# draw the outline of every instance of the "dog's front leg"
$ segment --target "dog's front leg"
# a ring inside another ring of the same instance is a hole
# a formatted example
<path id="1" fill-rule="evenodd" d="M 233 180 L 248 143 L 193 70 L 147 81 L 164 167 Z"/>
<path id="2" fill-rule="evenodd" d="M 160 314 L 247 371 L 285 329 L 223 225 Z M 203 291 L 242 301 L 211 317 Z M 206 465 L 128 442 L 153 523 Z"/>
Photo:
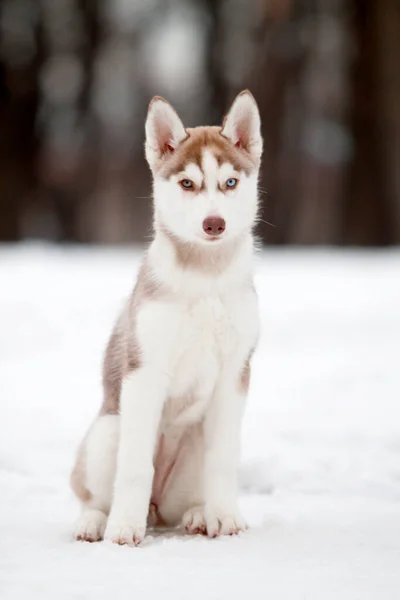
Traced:
<path id="1" fill-rule="evenodd" d="M 159 373 L 154 373 L 150 368 L 141 368 L 131 373 L 123 380 L 120 401 L 120 434 L 113 502 L 104 537 L 116 543 L 136 545 L 144 539 L 154 470 L 153 463 L 153 456 L 163 405 L 165 400 L 167 383 L 164 377 Z"/>
<path id="2" fill-rule="evenodd" d="M 240 374 L 228 369 L 221 376 L 205 420 L 205 439 L 206 445 L 204 469 L 204 498 L 205 502 L 204 513 L 208 536 L 214 537 L 220 534 L 229 535 L 245 530 L 247 526 L 238 508 L 237 500 L 238 490 L 237 473 L 240 456 L 240 432 L 245 400 L 245 394 L 240 385 Z"/>

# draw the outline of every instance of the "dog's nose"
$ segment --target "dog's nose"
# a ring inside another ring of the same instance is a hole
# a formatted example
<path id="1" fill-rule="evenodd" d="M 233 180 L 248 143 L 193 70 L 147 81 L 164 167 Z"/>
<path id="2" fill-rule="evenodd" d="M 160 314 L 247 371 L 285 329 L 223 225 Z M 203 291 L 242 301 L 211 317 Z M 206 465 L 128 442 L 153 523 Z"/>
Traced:
<path id="1" fill-rule="evenodd" d="M 203 228 L 204 232 L 211 236 L 216 236 L 220 235 L 225 231 L 226 225 L 225 221 L 222 217 L 212 216 L 206 218 L 203 222 Z"/>

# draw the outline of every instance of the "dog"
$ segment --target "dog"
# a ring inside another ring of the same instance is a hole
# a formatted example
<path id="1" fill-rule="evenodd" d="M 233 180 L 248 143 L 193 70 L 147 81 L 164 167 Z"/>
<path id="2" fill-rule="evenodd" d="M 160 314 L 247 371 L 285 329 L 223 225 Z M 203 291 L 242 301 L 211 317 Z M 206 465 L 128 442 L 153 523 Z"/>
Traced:
<path id="1" fill-rule="evenodd" d="M 240 430 L 250 378 L 250 363 L 259 335 L 258 299 L 253 282 L 252 265 L 255 246 L 253 232 L 258 213 L 258 176 L 262 152 L 259 109 L 251 93 L 245 90 L 236 97 L 221 127 L 211 126 L 186 128 L 172 106 L 161 97 L 154 97 L 150 103 L 145 126 L 145 154 L 153 176 L 154 218 L 154 236 L 141 265 L 134 290 L 114 327 L 106 350 L 103 369 L 104 400 L 99 414 L 81 443 L 71 477 L 71 487 L 82 504 L 82 511 L 75 528 L 75 539 L 88 541 L 109 540 L 118 544 L 138 545 L 143 541 L 148 526 L 183 524 L 189 534 L 202 533 L 212 537 L 236 534 L 248 528 L 238 506 L 238 465 L 240 457 Z"/>

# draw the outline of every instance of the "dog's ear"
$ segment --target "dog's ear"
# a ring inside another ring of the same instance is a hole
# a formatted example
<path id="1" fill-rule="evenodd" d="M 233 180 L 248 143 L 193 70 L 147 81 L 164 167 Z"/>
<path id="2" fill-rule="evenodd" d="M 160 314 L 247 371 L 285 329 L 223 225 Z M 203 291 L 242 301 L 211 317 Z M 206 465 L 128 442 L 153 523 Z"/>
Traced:
<path id="1" fill-rule="evenodd" d="M 145 126 L 146 136 L 146 143 L 145 147 L 147 160 L 152 170 L 160 159 L 173 153 L 179 145 L 188 135 L 177 113 L 167 101 L 160 97 L 156 96 L 151 101 L 149 107 Z"/>
<path id="2" fill-rule="evenodd" d="M 258 161 L 262 153 L 262 139 L 260 129 L 261 124 L 259 112 L 257 104 L 252 94 L 247 90 L 243 90 L 235 99 L 230 109 L 223 122 L 221 133 L 225 137 L 229 139 L 237 148 L 241 148 L 249 152 L 254 160 Z"/>

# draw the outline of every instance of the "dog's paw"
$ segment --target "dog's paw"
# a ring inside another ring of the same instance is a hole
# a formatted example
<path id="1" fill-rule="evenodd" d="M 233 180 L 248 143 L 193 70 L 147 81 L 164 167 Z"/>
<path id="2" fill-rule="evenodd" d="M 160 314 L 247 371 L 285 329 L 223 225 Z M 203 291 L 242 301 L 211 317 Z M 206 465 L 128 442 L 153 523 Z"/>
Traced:
<path id="1" fill-rule="evenodd" d="M 108 521 L 104 536 L 104 540 L 109 540 L 116 544 L 123 545 L 137 546 L 142 542 L 145 536 L 146 528 L 146 523 L 133 523 L 132 521 L 123 519 L 115 519 L 110 517 Z"/>
<path id="2" fill-rule="evenodd" d="M 77 521 L 75 526 L 74 535 L 75 539 L 79 541 L 95 542 L 100 541 L 103 539 L 105 529 L 107 521 L 106 515 L 101 511 L 92 509 L 84 511 Z"/>
<path id="3" fill-rule="evenodd" d="M 216 537 L 220 535 L 235 535 L 242 531 L 246 531 L 248 527 L 244 519 L 238 510 L 230 511 L 224 511 L 208 506 L 198 506 L 188 510 L 184 515 L 182 521 L 186 531 L 191 534 L 204 534 L 210 537 Z"/>
<path id="4" fill-rule="evenodd" d="M 220 535 L 235 535 L 245 531 L 249 528 L 247 525 L 239 510 L 229 511 L 225 511 L 208 506 L 206 506 L 204 512 L 207 534 L 210 537 L 216 537 Z"/>
<path id="5" fill-rule="evenodd" d="M 182 521 L 184 527 L 188 534 L 206 534 L 207 530 L 206 523 L 204 515 L 204 506 L 199 506 L 189 509 L 184 515 Z"/>

